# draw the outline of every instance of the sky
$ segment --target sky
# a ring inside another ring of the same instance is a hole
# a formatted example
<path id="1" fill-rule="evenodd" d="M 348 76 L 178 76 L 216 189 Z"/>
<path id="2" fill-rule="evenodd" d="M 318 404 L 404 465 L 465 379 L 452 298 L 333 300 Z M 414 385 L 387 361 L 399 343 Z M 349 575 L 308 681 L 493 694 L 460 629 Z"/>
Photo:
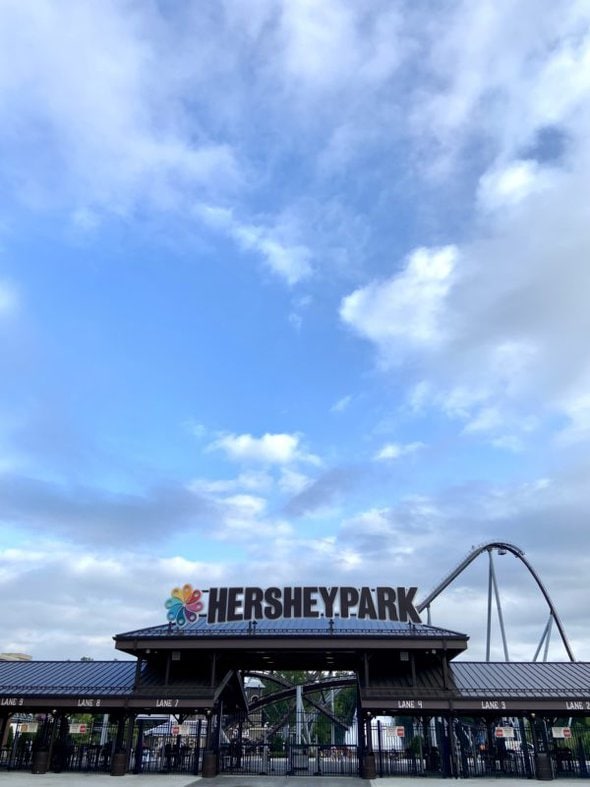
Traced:
<path id="1" fill-rule="evenodd" d="M 453 0 L 419 3 L 401 0 L 219 0 L 199 3 L 159 0 L 0 0 L 0 651 L 23 651 L 38 659 L 115 658 L 112 635 L 165 622 L 164 603 L 174 586 L 416 585 L 422 598 L 473 549 L 493 540 L 521 548 L 547 586 L 578 660 L 590 660 L 590 350 L 590 9 L 586 0 Z M 549 611 L 525 566 L 510 554 L 495 557 L 511 660 L 532 660 Z M 470 635 L 469 659 L 484 657 L 488 567 L 484 553 L 432 605 L 432 623 Z M 564 649 L 554 635 L 548 658 L 565 659 Z M 492 656 L 503 659 L 496 620 Z"/>

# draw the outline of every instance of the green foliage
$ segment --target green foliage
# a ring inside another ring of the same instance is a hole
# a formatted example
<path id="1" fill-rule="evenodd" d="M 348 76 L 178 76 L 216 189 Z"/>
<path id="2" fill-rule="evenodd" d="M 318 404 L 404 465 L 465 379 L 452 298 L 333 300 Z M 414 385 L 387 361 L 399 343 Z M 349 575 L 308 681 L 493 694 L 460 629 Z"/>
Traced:
<path id="1" fill-rule="evenodd" d="M 284 750 L 285 742 L 281 734 L 274 734 L 271 739 L 270 746 L 271 752 L 282 753 Z"/>
<path id="2" fill-rule="evenodd" d="M 416 755 L 416 756 L 420 754 L 422 750 L 422 738 L 418 735 L 414 735 L 411 739 L 408 748 L 412 754 Z"/>

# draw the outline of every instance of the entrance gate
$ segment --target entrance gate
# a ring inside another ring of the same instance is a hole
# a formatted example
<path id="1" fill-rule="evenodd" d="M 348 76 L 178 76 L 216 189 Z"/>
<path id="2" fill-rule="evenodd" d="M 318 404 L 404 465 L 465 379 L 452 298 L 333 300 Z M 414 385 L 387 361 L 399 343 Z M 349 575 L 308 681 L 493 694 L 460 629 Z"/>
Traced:
<path id="1" fill-rule="evenodd" d="M 359 776 L 359 760 L 355 726 L 345 731 L 341 727 L 318 715 L 303 712 L 285 719 L 280 723 L 249 726 L 242 721 L 237 722 L 230 718 L 225 718 L 222 723 L 219 751 L 219 772 L 227 774 L 289 776 Z"/>
<path id="2" fill-rule="evenodd" d="M 272 750 L 270 744 L 261 744 L 257 746 L 246 745 L 241 751 L 239 741 L 221 746 L 219 761 L 220 772 L 227 774 L 284 776 L 358 776 L 359 768 L 357 745 L 334 747 L 318 744 L 288 744 L 282 751 Z"/>

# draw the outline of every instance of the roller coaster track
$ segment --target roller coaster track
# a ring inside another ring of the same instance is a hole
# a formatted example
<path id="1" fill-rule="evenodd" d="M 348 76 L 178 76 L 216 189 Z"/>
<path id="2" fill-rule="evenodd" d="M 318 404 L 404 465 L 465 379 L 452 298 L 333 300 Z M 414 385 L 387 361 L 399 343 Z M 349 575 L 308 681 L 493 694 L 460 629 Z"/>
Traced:
<path id="1" fill-rule="evenodd" d="M 488 621 L 486 660 L 490 661 L 490 644 L 492 593 L 494 593 L 503 642 L 506 661 L 508 661 L 508 651 L 500 600 L 492 556 L 493 551 L 503 554 L 509 552 L 524 564 L 540 590 L 549 608 L 549 619 L 534 657 L 533 662 L 537 657 L 545 641 L 545 658 L 546 660 L 552 623 L 555 623 L 570 661 L 576 661 L 559 616 L 546 588 L 535 570 L 525 556 L 524 552 L 514 545 L 504 542 L 488 542 L 475 548 L 421 601 L 416 606 L 417 612 L 427 611 L 428 624 L 430 624 L 430 605 L 477 557 L 487 551 L 489 558 Z"/>
<path id="2" fill-rule="evenodd" d="M 339 726 L 344 728 L 348 726 L 335 716 L 327 704 L 318 702 L 308 695 L 328 690 L 356 685 L 356 678 L 352 676 L 342 676 L 319 679 L 302 685 L 302 691 L 311 705 Z M 275 702 L 295 697 L 296 686 L 286 679 L 277 675 L 252 671 L 244 672 L 244 676 L 256 677 L 264 681 L 272 681 L 281 687 L 278 691 L 264 696 L 248 704 L 250 713 Z"/>
<path id="3" fill-rule="evenodd" d="M 248 710 L 249 715 L 265 707 L 281 701 L 289 700 L 289 706 L 280 718 L 272 725 L 267 728 L 266 734 L 272 736 L 287 723 L 294 708 L 298 686 L 282 676 L 269 672 L 245 671 L 242 676 L 259 678 L 266 683 L 270 681 L 280 687 L 277 691 L 249 701 Z M 309 682 L 300 685 L 299 687 L 308 704 L 338 727 L 344 730 L 350 729 L 350 722 L 339 718 L 335 715 L 333 709 L 324 700 L 324 690 L 332 691 L 356 685 L 356 677 L 352 675 L 347 676 L 316 678 Z M 321 693 L 321 701 L 317 701 L 312 695 Z"/>

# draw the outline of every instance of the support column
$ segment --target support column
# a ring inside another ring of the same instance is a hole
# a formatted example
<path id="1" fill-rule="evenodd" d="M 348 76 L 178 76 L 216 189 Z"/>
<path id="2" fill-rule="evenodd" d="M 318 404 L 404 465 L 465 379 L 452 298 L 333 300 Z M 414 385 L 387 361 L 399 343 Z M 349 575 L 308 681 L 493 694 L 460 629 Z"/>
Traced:
<path id="1" fill-rule="evenodd" d="M 69 722 L 65 713 L 59 712 L 54 722 L 55 730 L 52 753 L 50 763 L 51 770 L 56 773 L 60 773 L 67 764 L 67 743 L 69 732 Z"/>
<path id="2" fill-rule="evenodd" d="M 144 730 L 144 720 L 139 720 L 137 724 L 138 729 L 137 732 L 137 744 L 135 748 L 134 764 L 133 773 L 138 774 L 142 772 L 143 768 Z"/>
<path id="3" fill-rule="evenodd" d="M 360 686 L 357 684 L 357 707 L 356 711 L 357 727 L 357 752 L 359 776 L 363 776 L 363 770 L 365 747 L 365 735 L 364 731 L 362 707 L 360 690 Z"/>
<path id="4" fill-rule="evenodd" d="M 114 752 L 112 756 L 110 772 L 112 776 L 121 776 L 126 774 L 127 770 L 127 761 L 128 753 L 125 747 L 125 730 L 127 719 L 126 715 L 122 714 L 117 720 L 117 732 L 115 740 Z"/>
<path id="5" fill-rule="evenodd" d="M 198 775 L 199 771 L 200 759 L 201 741 L 202 719 L 199 719 L 197 724 L 196 741 L 194 753 L 193 767 L 192 770 L 193 775 Z"/>
<path id="6" fill-rule="evenodd" d="M 217 759 L 216 752 L 214 748 L 213 729 L 213 715 L 212 710 L 207 709 L 206 713 L 207 723 L 207 728 L 206 747 L 203 753 L 202 776 L 204 778 L 214 778 L 217 774 Z"/>
<path id="7" fill-rule="evenodd" d="M 46 714 L 40 733 L 35 741 L 33 751 L 31 772 L 34 774 L 45 774 L 48 770 L 53 740 L 53 736 L 55 728 L 51 714 Z"/>
<path id="8" fill-rule="evenodd" d="M 8 742 L 8 736 L 10 728 L 9 722 L 11 717 L 8 713 L 4 715 L 0 715 L 0 749 L 6 749 Z M 12 752 L 7 752 L 7 760 L 6 764 L 7 770 L 11 770 L 10 769 L 12 757 Z"/>
<path id="9" fill-rule="evenodd" d="M 526 733 L 524 721 L 524 716 L 519 716 L 518 721 L 520 735 L 521 755 L 523 759 L 526 777 L 530 779 L 532 776 L 532 770 Z"/>
<path id="10" fill-rule="evenodd" d="M 365 751 L 363 761 L 363 771 L 362 776 L 366 779 L 376 779 L 376 772 L 375 755 L 373 750 L 372 737 L 372 716 L 370 712 L 367 712 L 365 719 Z"/>
<path id="11" fill-rule="evenodd" d="M 536 777 L 539 780 L 553 780 L 553 774 L 552 765 L 547 747 L 546 731 L 544 727 L 544 720 L 541 719 L 543 726 L 541 738 L 539 739 L 537 724 L 537 719 L 535 714 L 531 712 L 531 726 L 532 740 L 534 748 L 534 757 Z"/>

